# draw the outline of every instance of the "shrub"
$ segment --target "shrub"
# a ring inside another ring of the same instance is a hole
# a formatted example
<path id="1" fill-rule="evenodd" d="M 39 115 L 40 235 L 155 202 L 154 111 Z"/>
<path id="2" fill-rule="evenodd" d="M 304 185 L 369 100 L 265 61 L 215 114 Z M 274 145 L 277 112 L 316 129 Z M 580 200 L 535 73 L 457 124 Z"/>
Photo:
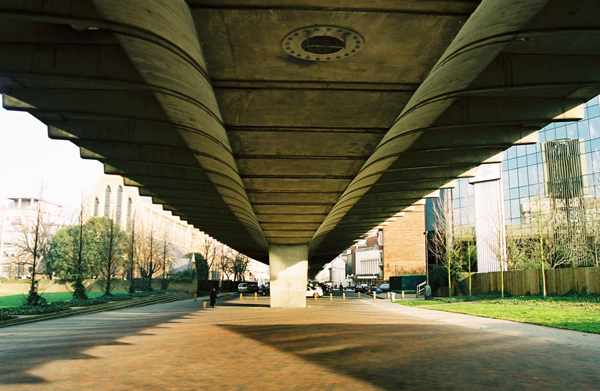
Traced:
<path id="1" fill-rule="evenodd" d="M 429 271 L 429 285 L 433 291 L 439 287 L 447 287 L 448 283 L 447 270 L 442 267 L 435 267 Z"/>
<path id="2" fill-rule="evenodd" d="M 178 272 L 174 274 L 170 277 L 171 282 L 190 282 L 195 278 L 196 274 L 195 270 L 189 269 L 190 270 L 186 270 Z"/>

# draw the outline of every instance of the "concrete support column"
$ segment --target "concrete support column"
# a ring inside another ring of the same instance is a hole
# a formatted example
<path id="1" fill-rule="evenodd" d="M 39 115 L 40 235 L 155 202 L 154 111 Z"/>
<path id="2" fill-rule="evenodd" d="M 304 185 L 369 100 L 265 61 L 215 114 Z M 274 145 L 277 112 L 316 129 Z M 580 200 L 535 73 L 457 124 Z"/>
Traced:
<path id="1" fill-rule="evenodd" d="M 270 300 L 272 308 L 306 308 L 306 292 L 308 269 L 308 245 L 271 245 L 269 249 L 270 273 L 271 273 L 270 286 Z"/>

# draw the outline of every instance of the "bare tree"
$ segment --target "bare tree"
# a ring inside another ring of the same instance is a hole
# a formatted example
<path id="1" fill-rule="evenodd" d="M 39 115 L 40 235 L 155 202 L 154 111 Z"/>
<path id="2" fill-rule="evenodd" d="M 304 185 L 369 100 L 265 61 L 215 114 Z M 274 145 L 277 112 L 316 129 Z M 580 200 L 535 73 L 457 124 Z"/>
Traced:
<path id="1" fill-rule="evenodd" d="M 127 244 L 127 263 L 130 284 L 128 289 L 129 293 L 135 293 L 135 281 L 134 277 L 137 264 L 137 259 L 139 251 L 139 246 L 136 229 L 136 215 L 134 211 L 133 217 L 131 221 L 131 227 Z"/>
<path id="2" fill-rule="evenodd" d="M 454 244 L 452 213 L 450 198 L 447 191 L 439 198 L 437 203 L 434 203 L 433 214 L 435 228 L 432 236 L 430 240 L 430 247 L 435 255 L 437 260 L 446 271 L 447 281 L 449 292 L 449 296 L 452 296 L 452 277 L 460 268 L 460 248 Z"/>
<path id="3" fill-rule="evenodd" d="M 161 266 L 159 257 L 160 251 L 160 243 L 155 237 L 155 233 L 154 224 L 151 224 L 150 229 L 146 230 L 143 230 L 144 234 L 142 246 L 141 246 L 138 266 L 142 279 L 148 279 L 144 290 L 152 291 L 152 279 L 155 273 L 159 271 Z"/>
<path id="4" fill-rule="evenodd" d="M 245 272 L 246 272 L 249 260 L 245 255 L 238 252 L 235 252 L 232 268 L 232 272 L 235 281 L 243 281 Z"/>
<path id="5" fill-rule="evenodd" d="M 500 286 L 501 296 L 503 299 L 505 294 L 504 281 L 504 273 L 507 267 L 507 254 L 506 245 L 505 224 L 502 212 L 498 209 L 495 222 L 496 226 L 493 235 L 491 235 L 491 240 L 493 241 L 490 245 L 499 267 L 500 273 Z"/>
<path id="6" fill-rule="evenodd" d="M 206 265 L 206 270 L 200 278 L 206 280 L 210 280 L 210 273 L 213 268 L 215 262 L 217 251 L 217 241 L 214 239 L 206 235 L 204 235 L 199 244 L 198 248 L 198 252 L 202 257 L 203 261 Z"/>
<path id="7" fill-rule="evenodd" d="M 107 296 L 111 295 L 112 283 L 112 279 L 118 269 L 122 266 L 125 250 L 126 236 L 112 218 L 102 217 L 104 228 L 100 235 L 100 242 L 98 247 L 99 251 L 100 265 L 100 271 L 101 275 L 105 280 L 104 295 Z"/>
<path id="8" fill-rule="evenodd" d="M 161 289 L 166 289 L 168 286 L 168 282 L 167 275 L 169 266 L 170 268 L 172 258 L 171 251 L 168 240 L 169 232 L 168 228 L 164 228 L 161 243 L 160 255 L 161 259 L 162 275 Z"/>
<path id="9" fill-rule="evenodd" d="M 73 290 L 73 298 L 77 300 L 78 299 L 84 300 L 88 298 L 85 287 L 83 283 L 84 267 L 84 206 L 82 201 L 77 223 L 77 231 L 73 241 L 74 253 L 76 254 L 75 265 L 75 279 L 72 284 Z"/>
<path id="10" fill-rule="evenodd" d="M 588 226 L 587 233 L 587 251 L 590 262 L 593 266 L 598 267 L 600 266 L 600 200 L 597 198 L 593 198 L 589 201 L 591 206 L 588 208 L 587 221 Z"/>
<path id="11" fill-rule="evenodd" d="M 25 219 L 22 223 L 20 231 L 17 236 L 16 245 L 19 259 L 23 260 L 25 264 L 31 263 L 31 281 L 30 290 L 27 298 L 26 303 L 30 305 L 38 305 L 44 302 L 38 292 L 38 282 L 36 278 L 40 265 L 44 260 L 49 252 L 54 223 L 50 221 L 50 215 L 44 210 L 42 200 L 37 200 L 35 213 L 32 219 Z"/>
<path id="12" fill-rule="evenodd" d="M 232 268 L 233 262 L 231 258 L 232 254 L 231 249 L 223 244 L 221 244 L 221 248 L 219 253 L 218 264 L 219 269 L 222 273 L 222 277 L 226 277 L 226 279 L 230 279 L 230 276 L 232 272 Z"/>

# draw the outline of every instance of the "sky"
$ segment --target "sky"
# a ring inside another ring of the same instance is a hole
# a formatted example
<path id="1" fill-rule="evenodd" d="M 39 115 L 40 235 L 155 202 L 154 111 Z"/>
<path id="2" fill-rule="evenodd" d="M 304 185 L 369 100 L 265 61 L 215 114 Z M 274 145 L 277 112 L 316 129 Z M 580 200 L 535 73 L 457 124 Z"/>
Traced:
<path id="1" fill-rule="evenodd" d="M 41 198 L 46 201 L 63 206 L 65 215 L 75 215 L 82 201 L 100 178 L 103 172 L 102 164 L 94 160 L 85 160 L 80 158 L 78 147 L 68 141 L 49 139 L 46 126 L 28 113 L 9 111 L 0 108 L 0 199 L 16 197 L 22 197 Z"/>

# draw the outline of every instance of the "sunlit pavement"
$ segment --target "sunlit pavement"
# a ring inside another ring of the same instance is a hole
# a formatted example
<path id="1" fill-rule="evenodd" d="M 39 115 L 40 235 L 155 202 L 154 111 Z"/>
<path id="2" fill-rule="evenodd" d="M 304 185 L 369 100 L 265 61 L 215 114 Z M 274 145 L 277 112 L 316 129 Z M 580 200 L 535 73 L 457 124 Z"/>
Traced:
<path id="1" fill-rule="evenodd" d="M 598 390 L 600 382 L 600 336 L 409 308 L 381 300 L 349 298 L 345 302 L 338 296 L 307 300 L 308 309 L 270 309 L 268 297 L 245 297 L 241 302 L 236 295 L 225 303 L 220 298 L 215 309 L 203 309 L 202 302 L 185 301 L 55 320 L 0 329 L 0 390 L 484 390 Z"/>

